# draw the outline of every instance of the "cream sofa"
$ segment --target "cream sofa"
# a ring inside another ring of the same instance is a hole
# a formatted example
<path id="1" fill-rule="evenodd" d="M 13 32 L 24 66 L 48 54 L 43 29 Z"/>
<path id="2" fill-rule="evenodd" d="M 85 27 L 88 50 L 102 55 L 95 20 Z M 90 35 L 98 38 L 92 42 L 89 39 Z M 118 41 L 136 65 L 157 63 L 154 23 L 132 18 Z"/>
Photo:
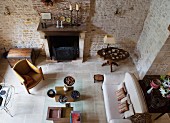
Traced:
<path id="1" fill-rule="evenodd" d="M 121 82 L 125 82 L 125 86 L 128 94 L 130 98 L 131 102 L 133 106 L 133 109 L 135 113 L 143 113 L 148 111 L 146 105 L 144 97 L 142 91 L 138 82 L 138 81 L 134 75 L 130 73 L 120 74 L 112 73 L 108 73 L 110 74 L 104 74 L 104 81 L 102 86 L 103 90 L 103 94 L 105 106 L 107 122 L 110 123 L 131 123 L 131 120 L 127 119 L 129 118 L 124 119 L 124 114 L 120 114 L 118 110 L 118 103 L 121 103 L 117 101 L 117 98 L 115 93 L 118 89 L 118 85 L 119 86 Z"/>

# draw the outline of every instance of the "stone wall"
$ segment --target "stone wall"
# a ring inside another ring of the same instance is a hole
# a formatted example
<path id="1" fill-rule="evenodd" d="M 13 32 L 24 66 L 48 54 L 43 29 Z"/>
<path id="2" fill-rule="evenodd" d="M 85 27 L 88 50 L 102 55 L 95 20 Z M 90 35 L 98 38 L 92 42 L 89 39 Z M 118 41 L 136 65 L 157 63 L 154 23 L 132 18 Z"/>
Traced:
<path id="1" fill-rule="evenodd" d="M 88 26 L 85 44 L 85 56 L 95 56 L 98 49 L 107 46 L 103 44 L 103 38 L 105 34 L 112 34 L 116 38 L 117 42 L 116 46 L 121 47 L 127 50 L 132 53 L 142 30 L 144 21 L 148 12 L 151 0 L 142 0 L 138 1 L 130 0 L 74 0 L 56 0 L 57 2 L 51 8 L 45 7 L 41 0 L 4 0 L 6 1 L 1 1 L 0 6 L 0 40 L 1 44 L 0 48 L 4 47 L 8 49 L 14 47 L 23 47 L 42 48 L 44 43 L 41 39 L 39 34 L 36 30 L 40 20 L 40 12 L 51 12 L 55 16 L 69 13 L 62 9 L 64 8 L 68 8 L 69 2 L 73 3 L 78 2 L 82 7 L 81 15 L 82 23 L 86 22 Z M 8 6 L 11 13 L 10 15 L 4 15 L 5 7 Z"/>
<path id="2" fill-rule="evenodd" d="M 107 44 L 103 44 L 103 38 L 105 34 L 110 34 L 114 36 L 117 42 L 115 46 L 120 47 L 130 52 L 130 54 L 133 54 L 134 48 L 135 47 L 142 30 L 144 23 L 144 21 L 147 15 L 150 5 L 150 1 L 152 0 L 135 0 L 137 1 L 131 0 L 91 0 L 91 10 L 89 23 L 88 30 L 88 35 L 86 43 L 86 54 L 90 54 L 90 56 L 95 56 L 97 51 L 103 47 L 106 47 Z"/>
<path id="3" fill-rule="evenodd" d="M 152 75 L 164 75 L 162 74 L 166 75 L 169 71 L 170 73 L 170 35 L 169 38 L 168 38 L 158 54 L 150 68 L 148 72 L 147 73 L 147 74 Z"/>
<path id="4" fill-rule="evenodd" d="M 136 48 L 138 52 L 139 57 L 140 56 L 136 62 L 134 59 L 140 78 L 142 79 L 147 72 L 151 73 L 155 70 L 159 71 L 163 69 L 164 72 L 168 70 L 167 63 L 169 66 L 169 61 L 165 60 L 163 64 L 162 65 L 160 59 L 158 64 L 157 63 L 159 58 L 162 58 L 167 55 L 164 55 L 168 52 L 167 50 L 165 54 L 162 54 L 164 49 L 164 48 L 168 46 L 168 44 L 164 44 L 166 41 L 169 35 L 169 32 L 168 27 L 170 23 L 170 1 L 168 0 L 153 0 L 151 4 L 149 13 L 146 18 L 144 26 Z M 153 62 L 157 55 L 158 55 L 158 57 L 155 62 L 154 65 Z M 164 45 L 163 49 L 161 50 L 162 46 Z M 155 64 L 157 64 L 156 66 L 159 68 L 157 68 L 156 69 Z M 160 54 L 164 56 L 162 56 L 160 57 Z M 152 68 L 151 66 L 151 65 L 153 64 Z M 160 50 L 162 51 L 160 52 L 159 52 Z M 150 69 L 149 71 L 150 68 L 151 67 L 151 71 Z M 161 73 L 160 71 L 159 74 Z"/>

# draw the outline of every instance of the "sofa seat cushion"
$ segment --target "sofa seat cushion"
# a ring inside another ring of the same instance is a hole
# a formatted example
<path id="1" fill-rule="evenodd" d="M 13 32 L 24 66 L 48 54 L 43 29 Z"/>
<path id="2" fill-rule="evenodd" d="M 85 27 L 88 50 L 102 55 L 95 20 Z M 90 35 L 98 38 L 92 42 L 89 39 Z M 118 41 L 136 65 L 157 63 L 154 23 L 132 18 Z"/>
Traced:
<path id="1" fill-rule="evenodd" d="M 105 107 L 107 118 L 108 123 L 111 119 L 121 119 L 123 118 L 123 114 L 120 114 L 118 108 L 118 104 L 121 102 L 118 102 L 116 95 L 116 90 L 117 92 L 118 85 L 103 85 L 103 91 L 104 101 Z"/>
<path id="2" fill-rule="evenodd" d="M 132 123 L 131 120 L 127 119 L 113 119 L 108 123 Z"/>

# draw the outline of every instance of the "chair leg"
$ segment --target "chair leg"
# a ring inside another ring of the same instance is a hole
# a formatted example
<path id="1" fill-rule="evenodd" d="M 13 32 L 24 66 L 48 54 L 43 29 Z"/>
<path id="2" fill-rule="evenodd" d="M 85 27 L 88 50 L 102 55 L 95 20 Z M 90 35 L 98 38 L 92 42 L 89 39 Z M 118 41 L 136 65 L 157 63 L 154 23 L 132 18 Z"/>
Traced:
<path id="1" fill-rule="evenodd" d="M 26 88 L 26 89 L 28 93 L 28 94 L 32 94 L 28 91 L 30 90 Z"/>
<path id="2" fill-rule="evenodd" d="M 43 80 L 45 80 L 44 77 L 41 66 L 39 69 L 40 69 Z"/>

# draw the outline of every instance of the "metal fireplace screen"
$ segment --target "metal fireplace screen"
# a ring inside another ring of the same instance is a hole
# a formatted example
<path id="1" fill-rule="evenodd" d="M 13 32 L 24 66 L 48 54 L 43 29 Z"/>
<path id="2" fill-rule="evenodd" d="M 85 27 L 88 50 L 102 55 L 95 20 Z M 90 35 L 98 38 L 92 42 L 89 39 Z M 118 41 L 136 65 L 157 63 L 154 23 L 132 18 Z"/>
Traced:
<path id="1" fill-rule="evenodd" d="M 77 58 L 78 52 L 78 48 L 72 47 L 57 47 L 59 48 L 52 47 L 54 55 L 55 58 L 53 59 L 58 60 L 73 60 Z"/>

